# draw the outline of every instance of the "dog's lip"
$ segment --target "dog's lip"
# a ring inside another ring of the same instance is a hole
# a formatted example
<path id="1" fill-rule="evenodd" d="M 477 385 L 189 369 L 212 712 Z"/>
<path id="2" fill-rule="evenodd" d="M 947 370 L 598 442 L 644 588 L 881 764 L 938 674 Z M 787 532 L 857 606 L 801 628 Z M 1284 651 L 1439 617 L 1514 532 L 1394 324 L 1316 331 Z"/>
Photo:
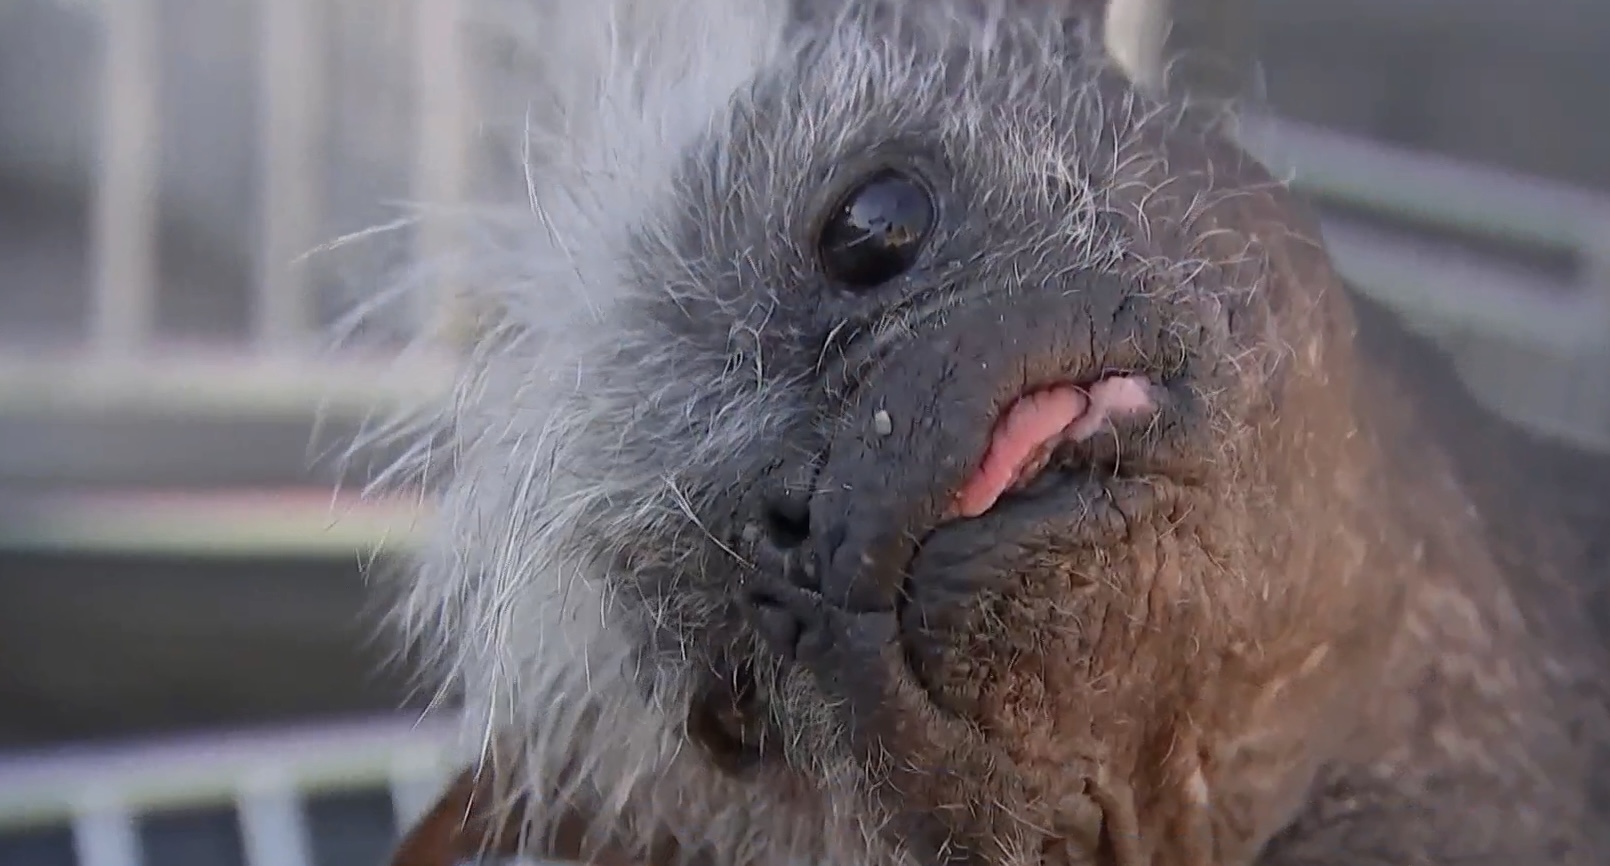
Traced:
<path id="1" fill-rule="evenodd" d="M 966 651 L 967 637 L 976 628 L 977 600 L 1005 591 L 1021 572 L 1011 568 L 990 568 L 983 572 L 986 582 L 945 580 L 945 561 L 966 549 L 970 519 L 942 525 L 927 536 L 907 569 L 904 584 L 894 610 L 887 613 L 896 621 L 896 640 L 908 675 L 922 690 L 935 710 L 953 718 L 974 722 L 978 706 L 946 685 L 944 662 L 951 652 Z M 1125 523 L 1108 519 L 1115 502 L 1133 493 L 1143 496 L 1156 478 L 1137 472 L 1117 473 L 1107 466 L 1058 465 L 1055 461 L 1024 488 L 1007 493 L 987 514 L 971 520 L 1009 526 L 1021 520 L 1036 522 L 1052 514 L 1066 515 L 1076 525 L 1069 540 L 1076 547 L 1098 547 L 1114 542 L 1104 534 Z M 959 539 L 963 546 L 957 549 L 948 542 Z M 994 538 L 998 533 L 985 529 L 986 534 Z"/>
<path id="2" fill-rule="evenodd" d="M 931 591 L 912 585 L 932 573 L 933 561 L 924 559 L 935 543 L 946 544 L 948 538 L 963 538 L 972 521 L 999 522 L 1006 527 L 1020 521 L 1034 522 L 1048 515 L 1061 515 L 1070 521 L 1071 541 L 1079 546 L 1117 543 L 1103 534 L 1125 522 L 1106 519 L 1115 503 L 1132 499 L 1137 503 L 1161 482 L 1188 485 L 1195 483 L 1189 473 L 1180 473 L 1169 459 L 1154 461 L 1147 450 L 1136 445 L 1153 418 L 1119 418 L 1105 429 L 1112 434 L 1068 439 L 1057 446 L 1043 470 L 1019 488 L 1007 492 L 981 517 L 943 522 L 925 534 L 905 568 L 904 585 L 888 608 L 856 611 L 854 615 L 891 622 L 891 646 L 904 677 L 925 695 L 930 706 L 947 718 L 969 722 L 975 710 L 948 693 L 918 642 L 923 640 L 913 628 L 910 617 L 937 614 L 941 620 L 947 619 L 946 610 L 965 617 L 967 605 L 933 598 Z M 1182 409 L 1170 395 L 1184 387 L 1184 378 L 1168 380 L 1154 374 L 1148 376 L 1157 404 L 1157 416 L 1171 420 Z M 826 607 L 849 610 L 824 597 L 819 591 L 784 581 L 789 592 L 805 596 Z M 748 721 L 760 724 L 776 696 L 763 688 L 757 704 L 748 709 L 757 716 Z M 776 763 L 780 755 L 765 749 L 762 764 Z M 985 587 L 954 588 L 965 594 L 989 589 Z M 940 621 L 935 624 L 944 633 L 952 630 Z M 887 663 L 868 656 L 867 665 Z M 999 538 L 998 534 L 985 531 L 988 538 Z"/>

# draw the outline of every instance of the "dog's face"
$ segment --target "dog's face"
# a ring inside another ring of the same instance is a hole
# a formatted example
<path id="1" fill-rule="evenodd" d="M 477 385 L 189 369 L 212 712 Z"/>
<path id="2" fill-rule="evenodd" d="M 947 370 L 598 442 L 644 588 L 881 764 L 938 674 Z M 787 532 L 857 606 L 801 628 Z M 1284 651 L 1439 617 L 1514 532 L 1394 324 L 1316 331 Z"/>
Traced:
<path id="1" fill-rule="evenodd" d="M 970 19 L 963 3 L 871 4 L 868 14 L 795 18 L 719 99 L 690 101 L 688 126 L 659 182 L 633 192 L 579 170 L 532 192 L 536 213 L 510 255 L 545 251 L 497 289 L 504 316 L 479 350 L 457 405 L 455 470 L 443 494 L 447 519 L 405 610 L 488 726 L 529 731 L 538 765 L 586 769 L 608 800 L 676 761 L 710 767 L 769 804 L 814 791 L 830 813 L 867 815 L 875 845 L 931 860 L 1096 862 L 1190 847 L 1235 861 L 1274 829 L 1338 728 L 1347 677 L 1374 648 L 1363 638 L 1380 609 L 1355 531 L 1370 495 L 1357 475 L 1343 314 L 1325 297 L 1335 283 L 1315 239 L 1262 169 L 1176 108 L 1138 95 L 1073 20 L 1029 11 Z"/>

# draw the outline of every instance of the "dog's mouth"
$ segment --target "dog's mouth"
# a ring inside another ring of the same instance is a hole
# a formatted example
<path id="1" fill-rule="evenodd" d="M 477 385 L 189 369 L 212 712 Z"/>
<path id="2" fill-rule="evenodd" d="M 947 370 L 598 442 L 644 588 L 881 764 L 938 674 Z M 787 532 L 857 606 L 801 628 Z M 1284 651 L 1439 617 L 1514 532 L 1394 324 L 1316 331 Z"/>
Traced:
<path id="1" fill-rule="evenodd" d="M 1047 469 L 1072 470 L 1087 462 L 1093 452 L 1090 440 L 1104 433 L 1115 433 L 1115 424 L 1152 416 L 1158 411 L 1157 389 L 1146 375 L 1113 373 L 1086 385 L 1058 384 L 1024 393 L 1009 405 L 998 420 L 979 465 L 956 492 L 948 519 L 981 518 L 1007 496 L 1044 489 Z"/>
<path id="2" fill-rule="evenodd" d="M 1126 521 L 1109 519 L 1121 508 L 1133 520 L 1160 479 L 1180 476 L 1168 447 L 1154 433 L 1175 423 L 1180 402 L 1158 376 L 1140 373 L 1112 373 L 1080 385 L 1056 384 L 1026 392 L 1002 411 L 982 460 L 957 491 L 947 518 L 923 537 L 908 565 L 895 609 L 902 654 L 908 671 L 937 707 L 963 718 L 975 716 L 979 671 L 995 663 L 984 646 L 974 646 L 980 619 L 993 599 L 1003 599 L 1018 591 L 1014 586 L 1050 569 L 1063 573 L 1099 568 L 1096 550 L 1126 541 L 1112 532 Z"/>
<path id="3" fill-rule="evenodd" d="M 1175 403 L 1170 386 L 1156 373 L 1114 372 L 1076 382 L 1062 381 L 1027 389 L 1002 407 L 980 456 L 950 493 L 940 518 L 917 540 L 911 557 L 899 564 L 897 592 L 887 605 L 865 612 L 896 619 L 909 670 L 940 706 L 960 710 L 945 694 L 942 657 L 975 597 L 996 588 L 987 583 L 1012 571 L 998 560 L 1022 551 L 1021 528 L 1065 538 L 1087 534 L 1079 524 L 1091 512 L 1090 504 L 1119 479 L 1141 479 L 1157 469 L 1150 459 L 1155 450 L 1141 444 L 1147 430 Z M 770 714 L 750 661 L 727 664 L 700 689 L 689 717 L 689 734 L 728 772 L 743 774 L 763 761 L 764 741 L 784 736 L 762 718 Z M 817 576 L 821 560 L 813 558 L 808 527 L 797 546 L 772 557 L 746 584 L 746 610 L 772 622 L 798 616 L 773 609 L 793 606 L 785 597 L 844 607 L 828 598 Z M 802 629 L 798 622 L 782 627 L 757 626 L 787 667 Z"/>

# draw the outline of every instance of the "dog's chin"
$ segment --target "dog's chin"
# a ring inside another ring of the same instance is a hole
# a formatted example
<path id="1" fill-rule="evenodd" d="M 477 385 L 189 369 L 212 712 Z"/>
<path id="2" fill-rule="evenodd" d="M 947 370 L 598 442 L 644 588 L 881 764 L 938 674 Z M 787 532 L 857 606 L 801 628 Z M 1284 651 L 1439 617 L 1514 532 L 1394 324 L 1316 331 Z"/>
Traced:
<path id="1" fill-rule="evenodd" d="M 914 682 L 927 696 L 935 711 L 954 719 L 979 720 L 979 691 L 990 672 L 1012 662 L 1000 656 L 1015 624 L 999 618 L 993 609 L 1023 596 L 1034 596 L 1066 613 L 1099 578 L 1103 563 L 1121 559 L 1128 529 L 1184 486 L 1172 479 L 1146 472 L 1138 460 L 1122 470 L 1061 454 L 1050 467 L 979 517 L 950 523 L 928 534 L 910 563 L 898 604 L 890 611 L 857 613 L 863 619 L 887 619 L 885 632 L 895 652 L 867 661 L 869 677 L 896 677 Z M 815 761 L 788 748 L 789 742 L 823 739 L 825 720 L 833 715 L 827 697 L 810 702 L 812 673 L 768 651 L 737 614 L 702 632 L 694 662 L 686 667 L 691 683 L 687 737 L 720 771 L 739 778 Z M 872 671 L 879 664 L 899 666 L 899 670 Z"/>
<path id="2" fill-rule="evenodd" d="M 913 561 L 897 613 L 901 646 L 911 673 L 942 712 L 977 720 L 979 691 L 992 670 L 1011 664 L 1011 659 L 994 657 L 1014 642 L 1012 633 L 1029 642 L 1038 623 L 1018 623 L 1000 613 L 1000 608 L 1031 596 L 1064 612 L 1074 610 L 1099 578 L 1104 563 L 1113 561 L 1130 523 L 1151 511 L 1161 486 L 1153 479 L 1117 477 L 1098 470 L 1069 468 L 1050 470 L 979 518 L 945 527 L 930 535 Z"/>

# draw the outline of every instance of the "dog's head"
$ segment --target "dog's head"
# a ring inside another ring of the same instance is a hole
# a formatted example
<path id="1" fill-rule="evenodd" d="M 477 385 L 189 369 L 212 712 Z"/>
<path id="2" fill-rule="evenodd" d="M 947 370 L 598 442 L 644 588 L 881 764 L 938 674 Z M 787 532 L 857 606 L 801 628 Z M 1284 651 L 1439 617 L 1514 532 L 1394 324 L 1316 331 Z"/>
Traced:
<path id="1" fill-rule="evenodd" d="M 418 454 L 444 469 L 432 542 L 402 601 L 403 621 L 471 711 L 470 726 L 515 738 L 522 782 L 542 802 L 582 800 L 628 824 L 662 812 L 729 858 L 775 852 L 1010 863 L 1211 851 L 1233 863 L 1274 830 L 1334 737 L 1383 598 L 1365 569 L 1359 517 L 1370 509 L 1353 422 L 1347 316 L 1313 227 L 1263 169 L 1180 103 L 1139 92 L 1102 51 L 1095 8 L 941 0 L 844 4 L 811 14 L 771 0 L 706 0 L 694 4 L 524 3 L 543 20 L 502 22 L 504 74 L 491 89 L 516 103 L 519 173 L 494 190 L 507 206 L 482 213 L 461 264 L 490 314 L 433 447 Z"/>

